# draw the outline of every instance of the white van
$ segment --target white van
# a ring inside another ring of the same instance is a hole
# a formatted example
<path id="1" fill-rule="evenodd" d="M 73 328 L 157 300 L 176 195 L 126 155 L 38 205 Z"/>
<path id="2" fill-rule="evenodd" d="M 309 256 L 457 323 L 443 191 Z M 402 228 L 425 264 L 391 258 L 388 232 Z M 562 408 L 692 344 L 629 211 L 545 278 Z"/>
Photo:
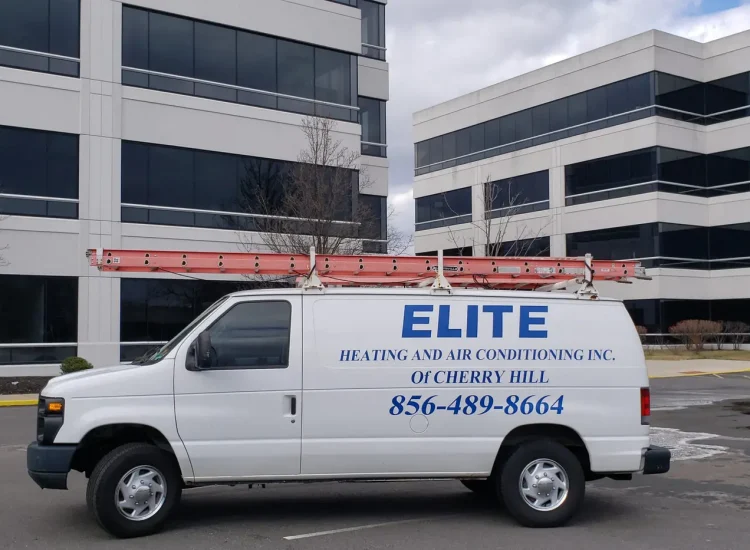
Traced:
<path id="1" fill-rule="evenodd" d="M 202 485 L 327 480 L 457 479 L 472 491 L 501 498 L 510 514 L 525 526 L 562 526 L 582 504 L 585 481 L 608 477 L 625 481 L 635 473 L 654 474 L 669 471 L 670 451 L 649 445 L 649 381 L 638 333 L 621 301 L 551 293 L 457 289 L 448 294 L 429 289 L 368 288 L 307 290 L 299 289 L 238 292 L 219 300 L 166 345 L 141 363 L 56 377 L 41 391 L 36 441 L 28 447 L 28 473 L 41 488 L 66 489 L 69 470 L 86 472 L 88 505 L 103 528 L 121 538 L 155 533 L 166 521 L 185 489 Z"/>

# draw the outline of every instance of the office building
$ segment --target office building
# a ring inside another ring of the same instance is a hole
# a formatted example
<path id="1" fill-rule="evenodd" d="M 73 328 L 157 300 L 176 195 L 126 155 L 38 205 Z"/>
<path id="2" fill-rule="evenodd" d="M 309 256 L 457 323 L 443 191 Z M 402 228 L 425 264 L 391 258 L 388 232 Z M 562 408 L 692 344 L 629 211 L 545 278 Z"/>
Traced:
<path id="1" fill-rule="evenodd" d="M 255 212 L 240 197 L 249 168 L 271 189 L 292 168 L 307 144 L 301 125 L 309 115 L 336 120 L 333 138 L 350 150 L 360 151 L 371 184 L 360 190 L 353 170 L 352 205 L 365 201 L 382 221 L 379 233 L 370 237 L 372 250 L 379 250 L 385 240 L 385 212 L 388 188 L 385 116 L 389 85 L 384 26 L 386 0 L 3 0 L 0 4 L 0 220 L 0 254 L 6 259 L 0 271 L 0 375 L 55 375 L 62 358 L 78 354 L 98 366 L 131 360 L 153 345 L 171 338 L 208 304 L 244 281 L 213 281 L 156 273 L 145 277 L 102 274 L 89 266 L 84 252 L 90 248 L 156 249 L 230 252 L 243 250 L 233 219 L 252 229 Z M 243 242 L 265 248 L 261 234 L 249 230 Z"/>
<path id="2" fill-rule="evenodd" d="M 416 251 L 423 254 L 445 249 L 456 255 L 485 254 L 485 245 L 503 241 L 501 252 L 575 256 L 591 253 L 597 259 L 639 258 L 654 280 L 630 285 L 602 284 L 602 293 L 625 299 L 636 323 L 647 327 L 651 333 L 664 333 L 677 321 L 687 318 L 750 322 L 750 30 L 704 44 L 657 31 L 649 31 L 417 112 L 413 119 L 415 147 Z M 484 220 L 492 220 L 492 232 L 485 230 Z"/>

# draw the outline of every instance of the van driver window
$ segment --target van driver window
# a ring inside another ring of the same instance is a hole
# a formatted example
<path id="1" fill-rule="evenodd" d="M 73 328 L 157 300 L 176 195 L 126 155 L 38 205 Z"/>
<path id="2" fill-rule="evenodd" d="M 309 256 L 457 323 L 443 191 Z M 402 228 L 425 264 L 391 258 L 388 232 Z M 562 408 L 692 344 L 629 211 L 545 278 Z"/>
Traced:
<path id="1" fill-rule="evenodd" d="M 209 328 L 212 350 L 212 369 L 264 369 L 288 367 L 291 317 L 291 303 L 283 301 L 274 302 L 245 302 L 235 306 Z"/>

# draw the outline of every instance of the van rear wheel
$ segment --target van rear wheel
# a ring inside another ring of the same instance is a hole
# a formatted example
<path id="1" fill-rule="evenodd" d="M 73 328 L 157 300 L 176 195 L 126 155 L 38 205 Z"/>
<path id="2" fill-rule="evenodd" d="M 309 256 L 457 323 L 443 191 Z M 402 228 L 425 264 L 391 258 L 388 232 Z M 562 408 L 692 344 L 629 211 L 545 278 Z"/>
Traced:
<path id="1" fill-rule="evenodd" d="M 585 491 L 585 477 L 582 466 L 576 456 L 566 447 L 552 440 L 539 440 L 520 445 L 507 460 L 501 474 L 501 495 L 507 509 L 518 522 L 527 527 L 556 527 L 564 525 L 573 517 L 582 503 Z"/>
<path id="2" fill-rule="evenodd" d="M 93 471 L 87 487 L 87 505 L 99 524 L 112 535 L 121 538 L 139 537 L 155 533 L 161 529 L 181 497 L 182 485 L 181 477 L 172 457 L 155 446 L 143 443 L 133 443 L 118 447 L 102 458 Z"/>

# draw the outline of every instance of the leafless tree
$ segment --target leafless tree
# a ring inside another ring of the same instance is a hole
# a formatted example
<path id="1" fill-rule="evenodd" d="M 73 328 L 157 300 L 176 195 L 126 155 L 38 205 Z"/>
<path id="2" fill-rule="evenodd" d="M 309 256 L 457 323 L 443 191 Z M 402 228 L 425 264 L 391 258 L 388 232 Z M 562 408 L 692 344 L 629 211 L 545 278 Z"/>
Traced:
<path id="1" fill-rule="evenodd" d="M 481 219 L 470 222 L 472 236 L 465 237 L 449 226 L 449 237 L 454 246 L 461 251 L 467 247 L 482 246 L 484 256 L 500 257 L 505 256 L 530 256 L 539 255 L 549 252 L 549 246 L 541 246 L 541 237 L 545 230 L 552 222 L 552 217 L 548 218 L 546 223 L 534 229 L 517 221 L 517 216 L 527 211 L 526 205 L 528 201 L 523 198 L 522 192 L 515 190 L 512 185 L 500 185 L 488 176 L 480 188 L 483 210 Z M 449 211 L 455 213 L 446 194 L 443 198 Z M 503 206 L 497 208 L 497 203 Z"/>
<path id="2" fill-rule="evenodd" d="M 257 233 L 265 248 L 278 253 L 307 254 L 312 245 L 319 254 L 361 255 L 370 252 L 381 252 L 385 243 L 389 253 L 403 253 L 410 244 L 409 237 L 390 226 L 384 243 L 382 237 L 382 216 L 386 215 L 386 223 L 393 214 L 392 209 L 385 213 L 372 205 L 373 200 L 366 193 L 372 183 L 366 171 L 359 164 L 360 154 L 343 146 L 334 136 L 336 121 L 315 117 L 304 118 L 302 129 L 308 146 L 300 152 L 295 165 L 256 159 L 246 162 L 245 173 L 241 183 L 240 196 L 242 210 L 254 216 L 234 217 L 233 226 L 239 230 L 241 245 L 247 251 L 257 251 L 257 245 L 249 239 L 250 232 Z"/>

